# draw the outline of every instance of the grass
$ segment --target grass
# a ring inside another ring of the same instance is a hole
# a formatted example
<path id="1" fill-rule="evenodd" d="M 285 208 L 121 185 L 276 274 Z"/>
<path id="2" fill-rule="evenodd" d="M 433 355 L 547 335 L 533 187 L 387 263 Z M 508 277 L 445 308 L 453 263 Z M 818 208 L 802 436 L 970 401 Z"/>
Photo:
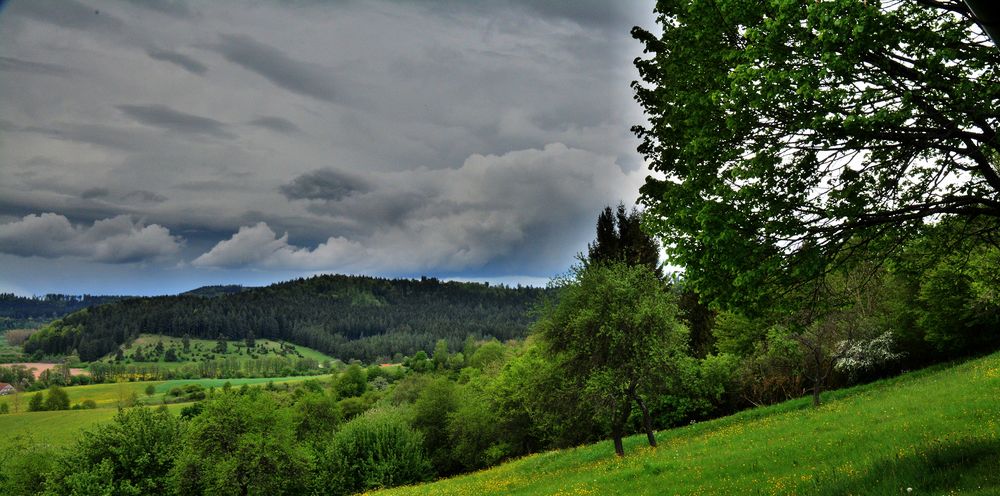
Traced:
<path id="1" fill-rule="evenodd" d="M 824 395 L 824 405 L 814 410 L 806 398 L 681 428 L 658 433 L 659 448 L 653 450 L 644 444 L 644 435 L 626 439 L 626 457 L 616 458 L 610 442 L 528 456 L 488 470 L 431 483 L 376 493 L 382 495 L 594 494 L 745 495 L 861 495 L 941 494 L 1000 495 L 1000 353 L 949 367 L 939 367 Z"/>
<path id="2" fill-rule="evenodd" d="M 21 346 L 14 346 L 8 343 L 6 337 L 6 331 L 0 331 L 0 364 L 20 361 L 24 358 Z"/>
<path id="3" fill-rule="evenodd" d="M 171 388 L 193 383 L 207 387 L 220 387 L 229 381 L 234 388 L 244 384 L 281 383 L 290 383 L 313 379 L 328 379 L 330 376 L 298 376 L 278 378 L 223 379 L 204 379 L 116 383 L 66 387 L 71 403 L 75 404 L 91 398 L 97 403 L 97 409 L 27 412 L 27 403 L 32 393 L 20 393 L 19 413 L 0 414 L 0 429 L 7 434 L 0 441 L 0 450 L 8 445 L 16 434 L 29 434 L 35 442 L 41 442 L 56 448 L 70 445 L 78 439 L 81 429 L 88 429 L 100 423 L 110 421 L 116 412 L 119 404 L 134 392 L 138 396 L 140 403 L 155 406 L 162 404 L 162 399 Z M 0 402 L 10 404 L 10 412 L 14 411 L 14 396 L 2 396 Z M 187 404 L 177 403 L 167 405 L 170 411 L 176 414 Z M 156 392 L 151 396 L 145 395 L 145 389 L 152 383 Z"/>
<path id="4" fill-rule="evenodd" d="M 76 442 L 80 437 L 81 430 L 90 429 L 99 424 L 110 421 L 118 410 L 114 408 L 101 408 L 89 410 L 74 410 L 12 413 L 0 416 L 0 427 L 9 434 L 0 441 L 0 450 L 10 444 L 16 434 L 28 434 L 34 442 L 41 443 L 53 448 L 59 448 L 69 446 Z M 177 415 L 185 405 L 179 404 L 168 405 L 168 410 Z"/>
<path id="5" fill-rule="evenodd" d="M 263 384 L 269 382 L 280 383 L 299 382 L 310 379 L 328 379 L 330 376 L 291 376 L 293 377 L 271 378 L 217 379 L 187 379 L 163 381 L 131 382 L 126 382 L 67 387 L 63 389 L 68 393 L 71 404 L 76 404 L 88 399 L 95 401 L 98 409 L 109 409 L 114 410 L 134 393 L 138 396 L 139 401 L 144 404 L 155 405 L 162 404 L 163 397 L 174 387 L 190 384 L 199 384 L 206 388 L 215 387 L 221 387 L 227 382 L 236 387 L 246 384 Z M 19 411 L 24 412 L 27 408 L 27 404 L 30 397 L 37 393 L 19 393 L 20 406 Z M 14 411 L 14 395 L 0 397 L 0 402 L 9 404 L 10 412 Z M 144 393 L 148 385 L 154 385 L 154 394 L 151 396 Z M 4 425 L 6 418 L 0 415 L 0 428 Z M 31 415 L 56 412 L 30 412 Z"/>

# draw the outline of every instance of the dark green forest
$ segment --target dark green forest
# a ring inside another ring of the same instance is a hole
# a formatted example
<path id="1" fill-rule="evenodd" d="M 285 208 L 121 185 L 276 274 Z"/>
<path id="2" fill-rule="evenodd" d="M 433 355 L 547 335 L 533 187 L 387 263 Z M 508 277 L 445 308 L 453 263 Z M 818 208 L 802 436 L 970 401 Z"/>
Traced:
<path id="1" fill-rule="evenodd" d="M 20 327 L 30 327 L 65 315 L 85 308 L 122 299 L 122 296 L 106 296 L 49 294 L 42 296 L 23 297 L 10 293 L 0 293 L 0 330 L 10 329 Z"/>
<path id="2" fill-rule="evenodd" d="M 453 346 L 458 346 L 469 336 L 506 340 L 526 336 L 530 310 L 547 290 L 542 289 L 440 281 L 434 277 L 416 280 L 334 275 L 324 275 L 231 293 L 218 291 L 219 296 L 209 298 L 189 294 L 129 299 L 76 312 L 52 323 L 33 336 L 25 345 L 25 352 L 48 355 L 69 354 L 75 350 L 83 361 L 92 361 L 112 352 L 144 332 L 180 337 L 244 339 L 251 334 L 256 337 L 292 341 L 344 359 L 359 359 L 367 362 L 397 358 L 423 350 L 431 350 L 438 339 L 446 339 Z"/>

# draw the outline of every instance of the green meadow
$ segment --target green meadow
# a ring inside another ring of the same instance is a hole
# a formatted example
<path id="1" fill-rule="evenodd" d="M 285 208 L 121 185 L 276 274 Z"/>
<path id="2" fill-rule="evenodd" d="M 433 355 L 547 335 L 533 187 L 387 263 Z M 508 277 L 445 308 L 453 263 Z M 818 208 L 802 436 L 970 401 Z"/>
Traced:
<path id="1" fill-rule="evenodd" d="M 100 408 L 95 409 L 31 412 L 13 413 L 0 416 L 0 425 L 8 435 L 0 443 L 0 449 L 16 441 L 16 437 L 20 435 L 25 436 L 33 442 L 56 448 L 72 445 L 79 437 L 82 430 L 89 429 L 101 423 L 110 421 L 117 412 L 117 408 Z M 171 412 L 178 414 L 185 404 L 172 404 L 167 407 Z"/>
<path id="2" fill-rule="evenodd" d="M 298 382 L 311 379 L 326 380 L 330 376 L 295 376 L 291 377 L 271 378 L 215 379 L 185 379 L 162 381 L 124 382 L 66 387 L 64 389 L 68 394 L 71 404 L 76 404 L 91 399 L 97 404 L 97 408 L 114 408 L 129 399 L 134 392 L 140 403 L 154 405 L 162 404 L 163 399 L 172 388 L 190 384 L 198 384 L 206 388 L 221 387 L 228 382 L 235 388 L 244 384 L 256 384 Z M 11 395 L 0 397 L 0 404 L 7 403 L 11 412 L 15 411 L 14 402 L 20 400 L 19 411 L 26 411 L 29 398 L 36 392 L 19 393 L 18 399 Z M 146 388 L 150 385 L 154 385 L 154 395 L 146 395 Z M 5 420 L 0 417 L 0 425 Z"/>
<path id="3" fill-rule="evenodd" d="M 617 458 L 610 442 L 528 456 L 487 470 L 432 483 L 377 492 L 381 495 L 569 495 L 573 494 L 688 495 L 858 495 L 941 494 L 1000 495 L 1000 353 L 956 365 L 929 369 L 858 387 L 826 393 L 823 406 L 813 409 L 806 398 L 658 433 L 659 448 L 649 448 L 643 435 L 626 439 L 626 457 Z"/>
<path id="4" fill-rule="evenodd" d="M 78 437 L 80 430 L 112 419 L 119 405 L 125 403 L 134 394 L 142 405 L 159 406 L 172 388 L 189 384 L 198 384 L 206 388 L 221 387 L 228 382 L 235 388 L 244 384 L 257 385 L 272 382 L 276 384 L 300 382 L 311 379 L 326 380 L 330 376 L 298 376 L 296 377 L 232 379 L 205 379 L 115 383 L 65 387 L 72 405 L 92 399 L 97 405 L 97 409 L 27 412 L 27 404 L 30 396 L 37 393 L 22 393 L 16 398 L 12 395 L 0 397 L 0 403 L 6 403 L 11 413 L 0 416 L 0 428 L 7 432 L 6 441 L 0 441 L 0 447 L 4 446 L 15 436 L 21 434 L 30 435 L 33 440 L 57 447 L 71 445 Z M 177 413 L 189 403 L 167 404 L 170 411 Z M 154 395 L 146 395 L 146 387 L 154 385 Z M 15 414 L 15 400 L 20 403 Z"/>

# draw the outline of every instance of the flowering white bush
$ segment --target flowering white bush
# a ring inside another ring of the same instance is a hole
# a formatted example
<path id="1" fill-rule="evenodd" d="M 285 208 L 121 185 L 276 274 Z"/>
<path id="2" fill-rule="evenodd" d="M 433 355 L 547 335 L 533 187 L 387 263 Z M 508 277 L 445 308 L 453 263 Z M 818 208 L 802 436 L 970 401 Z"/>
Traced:
<path id="1" fill-rule="evenodd" d="M 887 331 L 872 339 L 844 340 L 837 343 L 836 348 L 836 355 L 840 357 L 834 362 L 834 368 L 839 372 L 851 374 L 872 369 L 880 365 L 899 359 L 903 354 L 892 351 L 895 343 L 891 331 Z"/>

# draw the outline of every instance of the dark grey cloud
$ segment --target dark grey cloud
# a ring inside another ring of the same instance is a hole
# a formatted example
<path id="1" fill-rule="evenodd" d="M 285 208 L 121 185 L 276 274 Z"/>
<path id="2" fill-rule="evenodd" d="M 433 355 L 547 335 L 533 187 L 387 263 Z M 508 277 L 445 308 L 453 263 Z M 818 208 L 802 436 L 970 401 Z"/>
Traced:
<path id="1" fill-rule="evenodd" d="M 142 203 L 152 204 L 161 203 L 167 201 L 167 197 L 150 191 L 142 190 L 136 190 L 122 195 L 121 199 L 127 202 Z"/>
<path id="2" fill-rule="evenodd" d="M 161 49 L 148 49 L 147 53 L 151 58 L 172 63 L 196 75 L 202 75 L 207 71 L 207 67 L 200 62 L 190 57 L 180 53 Z"/>
<path id="3" fill-rule="evenodd" d="M 140 131 L 99 124 L 57 123 L 50 126 L 12 126 L 7 130 L 40 135 L 56 140 L 67 141 L 99 146 L 126 152 L 138 152 L 147 149 L 157 141 L 162 141 L 162 139 L 152 137 Z"/>
<path id="4" fill-rule="evenodd" d="M 195 191 L 199 192 L 206 191 L 239 190 L 239 186 L 235 185 L 230 181 L 216 180 L 198 180 L 196 181 L 186 181 L 175 184 L 173 188 L 182 190 Z"/>
<path id="5" fill-rule="evenodd" d="M 503 0 L 488 2 L 471 2 L 464 0 L 434 0 L 420 3 L 436 15 L 452 16 L 459 12 L 470 12 L 477 16 L 487 16 L 496 17 L 498 12 L 505 12 L 518 19 L 526 15 L 530 18 L 561 22 L 569 22 L 590 29 L 598 29 L 605 31 L 620 29 L 624 26 L 626 30 L 645 14 L 650 14 L 652 7 L 649 2 L 640 0 Z"/>
<path id="6" fill-rule="evenodd" d="M 250 121 L 248 124 L 278 132 L 289 134 L 301 132 L 301 129 L 295 124 L 289 120 L 273 116 L 262 116 Z"/>
<path id="7" fill-rule="evenodd" d="M 111 192 L 107 188 L 101 187 L 93 187 L 85 190 L 80 193 L 80 198 L 87 200 L 99 199 L 112 200 L 119 200 L 128 204 L 157 204 L 167 201 L 167 197 L 151 191 L 143 190 L 130 191 L 126 193 L 112 196 Z"/>
<path id="8" fill-rule="evenodd" d="M 196 13 L 185 0 L 124 0 L 125 3 L 181 19 L 190 19 L 196 17 Z"/>
<path id="9" fill-rule="evenodd" d="M 334 87 L 332 71 L 315 64 L 300 61 L 273 47 L 257 41 L 247 35 L 221 35 L 221 41 L 215 47 L 224 58 L 262 76 L 278 86 L 292 92 L 330 102 L 334 101 L 337 93 Z"/>
<path id="10" fill-rule="evenodd" d="M 644 2 L 638 2 L 634 0 L 576 0 L 568 2 L 563 0 L 524 0 L 511 2 L 535 13 L 548 17 L 566 19 L 586 27 L 600 27 L 605 28 L 618 27 L 629 22 L 637 16 L 628 15 L 642 7 Z"/>
<path id="11" fill-rule="evenodd" d="M 0 71 L 5 71 L 31 73 L 37 74 L 63 76 L 69 74 L 69 70 L 62 66 L 54 64 L 35 62 L 9 57 L 0 56 Z"/>
<path id="12" fill-rule="evenodd" d="M 131 118 L 143 124 L 186 134 L 207 135 L 219 138 L 232 138 L 235 136 L 226 130 L 226 124 L 216 120 L 209 118 L 181 112 L 160 104 L 152 104 L 148 105 L 117 105 L 116 107 Z"/>
<path id="13" fill-rule="evenodd" d="M 84 199 L 90 199 L 107 197 L 110 193 L 107 188 L 99 187 L 94 187 L 85 190 L 81 192 L 80 197 Z"/>
<path id="14" fill-rule="evenodd" d="M 14 1 L 10 7 L 11 14 L 27 17 L 39 21 L 49 23 L 62 27 L 83 30 L 108 31 L 120 31 L 124 25 L 121 20 L 107 12 L 80 2 L 76 0 L 29 0 L 27 1 Z"/>
<path id="15" fill-rule="evenodd" d="M 330 201 L 339 200 L 352 195 L 370 190 L 370 185 L 356 174 L 333 169 L 320 169 L 297 177 L 287 184 L 280 187 L 281 193 L 290 200 L 321 200 Z"/>

